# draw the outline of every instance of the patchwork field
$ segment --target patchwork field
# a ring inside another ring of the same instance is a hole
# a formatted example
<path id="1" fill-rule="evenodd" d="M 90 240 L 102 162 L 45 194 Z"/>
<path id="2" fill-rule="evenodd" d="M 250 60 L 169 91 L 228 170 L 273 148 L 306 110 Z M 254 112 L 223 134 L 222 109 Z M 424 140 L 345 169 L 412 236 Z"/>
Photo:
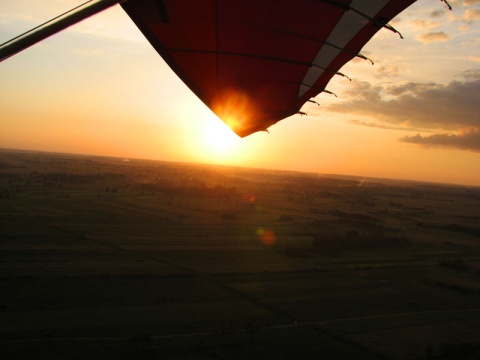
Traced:
<path id="1" fill-rule="evenodd" d="M 476 359 L 480 357 L 480 188 L 377 179 L 142 160 L 0 150 L 0 359 L 9 359 L 315 359 Z"/>

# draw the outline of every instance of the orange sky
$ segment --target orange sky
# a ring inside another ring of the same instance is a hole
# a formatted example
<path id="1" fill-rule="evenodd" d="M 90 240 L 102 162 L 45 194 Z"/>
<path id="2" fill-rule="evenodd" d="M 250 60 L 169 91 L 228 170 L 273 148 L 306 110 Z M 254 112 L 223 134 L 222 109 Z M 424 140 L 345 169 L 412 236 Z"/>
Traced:
<path id="1" fill-rule="evenodd" d="M 236 137 L 170 70 L 118 5 L 42 42 L 0 64 L 0 147 L 206 163 L 221 163 L 231 165 L 466 184 L 480 186 L 480 108 L 478 102 L 480 91 L 480 0 L 451 1 L 455 11 L 449 12 L 440 1 L 421 0 L 392 22 L 405 36 L 405 40 L 386 30 L 380 32 L 362 51 L 376 62 L 374 66 L 362 60 L 353 61 L 342 69 L 353 81 L 336 76 L 327 88 L 338 94 L 338 98 L 323 93 L 315 98 L 321 105 L 308 104 L 302 110 L 308 113 L 307 117 L 294 116 L 271 127 L 269 133 L 257 133 L 243 139 Z M 30 0 L 3 0 L 0 4 L 0 41 L 4 41 L 80 3 L 75 0 L 54 0 L 47 3 Z"/>

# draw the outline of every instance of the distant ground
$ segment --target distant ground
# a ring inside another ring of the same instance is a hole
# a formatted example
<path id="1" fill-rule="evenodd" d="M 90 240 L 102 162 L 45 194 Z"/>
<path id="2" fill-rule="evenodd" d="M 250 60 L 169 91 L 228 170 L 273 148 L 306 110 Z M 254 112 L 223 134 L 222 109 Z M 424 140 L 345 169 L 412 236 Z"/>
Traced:
<path id="1" fill-rule="evenodd" d="M 22 151 L 0 150 L 0 359 L 437 359 L 478 359 L 480 355 L 480 188 L 471 187 L 179 163 Z"/>

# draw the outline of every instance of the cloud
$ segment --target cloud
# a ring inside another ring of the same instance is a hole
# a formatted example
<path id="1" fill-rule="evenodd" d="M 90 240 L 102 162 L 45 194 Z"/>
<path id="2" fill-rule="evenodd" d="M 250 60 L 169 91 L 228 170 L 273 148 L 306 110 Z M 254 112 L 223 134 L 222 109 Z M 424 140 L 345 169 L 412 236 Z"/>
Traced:
<path id="1" fill-rule="evenodd" d="M 469 80 L 480 80 L 480 69 L 468 69 L 470 70 L 465 70 L 461 72 L 461 75 L 464 79 Z"/>
<path id="2" fill-rule="evenodd" d="M 399 67 L 396 65 L 382 65 L 376 69 L 376 76 L 381 78 L 384 77 L 390 77 L 397 76 L 399 71 Z"/>
<path id="3" fill-rule="evenodd" d="M 443 42 L 447 41 L 450 37 L 442 31 L 438 32 L 433 32 L 422 34 L 418 36 L 417 37 L 418 40 L 423 43 L 426 44 L 434 42 L 438 42 L 442 41 Z"/>
<path id="4" fill-rule="evenodd" d="M 372 118 L 373 122 L 354 120 L 349 121 L 350 124 L 392 130 L 415 131 L 421 133 L 435 133 L 431 135 L 424 135 L 407 136 L 400 139 L 401 142 L 430 146 L 437 146 L 480 152 L 480 102 L 478 96 L 480 92 L 480 69 L 474 69 L 461 72 L 461 79 L 445 84 L 408 82 L 397 85 L 381 85 L 364 82 L 353 83 L 351 89 L 341 95 L 348 98 L 340 103 L 332 104 L 324 108 L 328 111 Z"/>
<path id="5" fill-rule="evenodd" d="M 436 18 L 443 16 L 445 13 L 445 11 L 443 10 L 436 9 L 438 10 L 434 10 L 430 13 L 430 17 L 435 18 Z"/>
<path id="6" fill-rule="evenodd" d="M 464 0 L 463 3 L 464 5 L 468 6 L 478 4 L 480 4 L 480 0 Z"/>
<path id="7" fill-rule="evenodd" d="M 463 19 L 466 23 L 471 24 L 475 21 L 480 19 L 480 10 L 478 9 L 467 9 L 464 14 Z"/>
<path id="8" fill-rule="evenodd" d="M 466 4 L 464 1 L 463 8 L 466 9 L 461 15 L 458 11 L 454 12 L 449 12 L 448 18 L 450 23 L 458 23 L 458 29 L 462 32 L 468 32 L 472 24 L 480 20 L 480 8 L 468 8 L 468 6 L 472 6 L 473 2 Z M 454 6 L 456 10 L 460 10 L 462 10 L 462 6 L 458 9 L 458 6 Z M 480 5 L 480 0 L 476 2 Z"/>
<path id="9" fill-rule="evenodd" d="M 480 152 L 480 131 L 476 130 L 472 130 L 461 134 L 436 134 L 428 136 L 423 136 L 419 134 L 412 136 L 406 136 L 400 139 L 402 142 L 421 145 L 428 147 L 441 147 L 454 148 L 462 150 L 467 150 L 475 152 Z"/>
<path id="10" fill-rule="evenodd" d="M 349 123 L 349 124 L 361 126 L 375 128 L 390 130 L 410 131 L 431 132 L 433 132 L 431 130 L 421 129 L 413 127 L 407 126 L 410 124 L 406 123 L 399 126 L 386 125 L 377 123 L 360 121 L 361 120 L 351 120 L 347 122 Z"/>
<path id="11" fill-rule="evenodd" d="M 400 96 L 400 95 L 411 94 L 415 95 L 415 94 L 441 87 L 441 85 L 434 83 L 421 83 L 407 82 L 399 85 L 391 86 L 384 88 L 384 92 L 389 95 Z"/>
<path id="12" fill-rule="evenodd" d="M 440 26 L 440 23 L 436 21 L 422 20 L 416 20 L 412 22 L 412 26 L 413 25 L 418 28 L 423 29 L 429 29 L 434 28 Z"/>
<path id="13" fill-rule="evenodd" d="M 478 98 L 480 91 L 480 70 L 463 71 L 463 80 L 451 82 L 447 84 L 425 83 L 410 82 L 391 86 L 374 85 L 367 82 L 358 82 L 352 83 L 352 88 L 342 95 L 347 96 L 347 100 L 325 107 L 327 111 L 372 117 L 377 121 L 390 125 L 398 126 L 407 122 L 413 127 L 432 130 L 451 131 L 466 128 L 480 128 L 480 102 Z"/>
<path id="14" fill-rule="evenodd" d="M 350 120 L 348 123 L 350 124 L 362 126 L 367 127 L 377 128 L 381 129 L 396 130 L 404 130 L 400 127 L 388 125 L 384 125 L 376 123 L 370 122 L 365 122 L 357 120 Z"/>

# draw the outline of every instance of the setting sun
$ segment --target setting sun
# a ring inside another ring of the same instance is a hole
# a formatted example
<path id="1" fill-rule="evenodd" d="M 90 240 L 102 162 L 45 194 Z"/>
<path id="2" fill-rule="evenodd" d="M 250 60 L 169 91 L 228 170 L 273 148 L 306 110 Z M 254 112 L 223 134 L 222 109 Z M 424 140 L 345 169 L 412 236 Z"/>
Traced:
<path id="1" fill-rule="evenodd" d="M 202 136 L 206 151 L 210 157 L 215 158 L 211 160 L 224 158 L 232 155 L 240 142 L 240 138 L 224 123 L 217 118 L 211 117 L 213 118 L 206 122 L 202 128 L 203 136 Z"/>
<path id="2" fill-rule="evenodd" d="M 0 359 L 69 359 L 195 358 L 244 359 L 480 359 L 480 41 L 480 0 L 298 0 L 294 1 L 190 0 L 63 0 L 0 0 L 0 295 Z"/>
<path id="3" fill-rule="evenodd" d="M 480 182 L 480 135 L 478 91 L 480 87 L 479 49 L 480 27 L 476 15 L 480 9 L 478 1 L 456 1 L 452 13 L 444 3 L 427 4 L 418 0 L 391 22 L 404 38 L 382 28 L 361 51 L 375 60 L 375 67 L 359 58 L 348 63 L 340 70 L 354 81 L 334 75 L 326 88 L 339 97 L 320 93 L 299 110 L 308 116 L 291 115 L 275 123 L 276 118 L 296 108 L 299 94 L 320 74 L 299 63 L 293 72 L 282 71 L 286 58 L 299 59 L 299 51 L 289 50 L 291 46 L 317 46 L 316 42 L 306 38 L 297 43 L 281 42 L 280 47 L 257 39 L 257 30 L 243 31 L 244 17 L 237 12 L 232 13 L 232 20 L 221 23 L 236 33 L 241 42 L 222 40 L 222 55 L 197 50 L 215 49 L 216 39 L 202 45 L 193 39 L 207 38 L 217 30 L 208 17 L 199 22 L 200 33 L 184 38 L 193 51 L 182 51 L 184 46 L 177 47 L 172 59 L 188 63 L 188 76 L 204 88 L 193 91 L 162 58 L 121 6 L 115 6 L 3 61 L 0 68 L 0 147 L 184 162 L 194 162 L 320 173 L 330 173 L 464 184 L 478 186 Z M 41 6 L 31 1 L 3 0 L 0 4 L 0 35 L 5 42 L 78 4 L 75 0 L 57 0 Z M 266 31 L 267 36 L 294 39 L 291 28 L 288 34 Z M 179 12 L 191 17 L 185 23 L 199 20 L 192 8 Z M 276 11 L 295 2 L 267 2 Z M 237 6 L 245 9 L 257 3 L 236 1 Z M 280 16 L 270 20 L 296 20 L 303 17 Z M 155 2 L 131 0 L 124 4 L 147 4 Z M 325 7 L 323 2 L 308 2 L 313 7 Z M 331 57 L 336 52 L 327 45 L 326 54 Z M 174 24 L 160 22 L 159 26 L 171 29 Z M 291 91 L 294 97 L 285 97 L 281 89 Z M 302 31 L 316 22 L 299 24 Z M 306 65 L 314 61 L 305 54 Z M 251 71 L 245 70 L 252 64 L 259 64 Z M 268 21 L 265 16 L 259 16 L 258 22 Z M 302 77 L 309 73 L 306 86 Z M 209 10 L 200 6 L 199 13 Z M 312 34 L 320 30 L 313 26 Z M 186 29 L 179 25 L 179 33 Z M 247 17 L 256 15 L 242 12 Z"/>

